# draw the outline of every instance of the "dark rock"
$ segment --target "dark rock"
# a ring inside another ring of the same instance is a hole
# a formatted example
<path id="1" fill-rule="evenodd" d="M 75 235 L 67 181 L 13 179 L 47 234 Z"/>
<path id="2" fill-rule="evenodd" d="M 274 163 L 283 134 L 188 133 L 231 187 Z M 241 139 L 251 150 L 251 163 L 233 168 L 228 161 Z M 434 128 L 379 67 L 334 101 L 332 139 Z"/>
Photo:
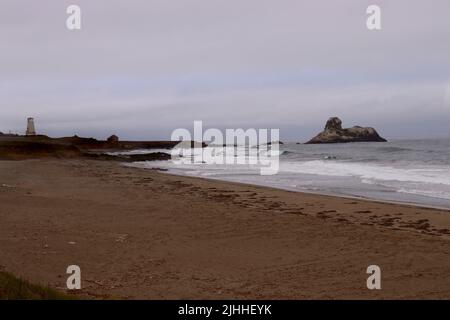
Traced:
<path id="1" fill-rule="evenodd" d="M 272 142 L 264 143 L 263 143 L 257 146 L 258 148 L 262 146 L 265 146 L 278 145 L 276 144 L 281 145 L 285 144 L 281 141 L 270 141 Z"/>
<path id="2" fill-rule="evenodd" d="M 157 152 L 153 153 L 143 154 L 132 155 L 128 155 L 127 157 L 129 162 L 146 161 L 152 161 L 165 160 L 169 160 L 171 159 L 171 155 L 167 153 L 161 152 Z"/>
<path id="3" fill-rule="evenodd" d="M 266 144 L 268 145 L 277 144 L 281 145 L 285 144 L 281 141 L 272 141 Z"/>
<path id="4" fill-rule="evenodd" d="M 88 153 L 84 153 L 84 156 L 96 160 L 114 161 L 127 162 L 151 161 L 171 160 L 171 155 L 167 153 L 161 152 L 156 152 L 154 153 L 143 154 L 127 155 L 110 155 L 106 154 Z"/>
<path id="5" fill-rule="evenodd" d="M 387 140 L 379 136 L 375 129 L 370 127 L 365 127 L 355 126 L 351 128 L 342 128 L 342 121 L 336 117 L 331 117 L 327 122 L 325 126 L 324 131 L 320 133 L 311 140 L 306 143 L 309 144 L 336 143 L 359 142 L 386 142 Z"/>

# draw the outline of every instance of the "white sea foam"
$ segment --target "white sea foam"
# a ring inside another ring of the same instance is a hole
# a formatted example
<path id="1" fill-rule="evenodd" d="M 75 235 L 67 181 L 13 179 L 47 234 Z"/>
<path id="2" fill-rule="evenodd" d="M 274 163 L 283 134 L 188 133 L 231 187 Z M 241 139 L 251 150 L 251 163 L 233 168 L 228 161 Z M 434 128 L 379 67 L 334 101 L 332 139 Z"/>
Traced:
<path id="1" fill-rule="evenodd" d="M 413 189 L 401 188 L 397 190 L 397 192 L 410 194 L 423 196 L 450 200 L 450 193 L 440 190 L 433 190 Z"/>
<path id="2" fill-rule="evenodd" d="M 360 178 L 362 182 L 374 183 L 377 181 L 389 181 L 412 182 L 438 184 L 450 185 L 450 169 L 447 167 L 437 167 L 403 168 L 389 166 L 347 162 L 331 161 L 313 160 L 315 161 L 297 162 L 281 162 L 280 171 L 310 174 L 334 176 L 351 176 Z"/>
<path id="3" fill-rule="evenodd" d="M 263 156 L 273 156 L 275 152 L 280 156 L 280 169 L 278 174 L 273 176 L 260 176 L 256 166 L 218 164 L 206 161 L 192 163 L 174 160 L 143 163 L 137 165 L 145 167 L 157 167 L 166 168 L 175 173 L 262 185 L 301 191 L 323 192 L 329 194 L 360 196 L 383 200 L 402 201 L 450 208 L 450 140 L 406 141 L 384 144 L 312 145 L 285 144 L 279 152 L 255 148 L 235 147 L 216 147 L 214 151 L 217 157 Z M 193 152 L 203 152 L 200 148 Z"/>

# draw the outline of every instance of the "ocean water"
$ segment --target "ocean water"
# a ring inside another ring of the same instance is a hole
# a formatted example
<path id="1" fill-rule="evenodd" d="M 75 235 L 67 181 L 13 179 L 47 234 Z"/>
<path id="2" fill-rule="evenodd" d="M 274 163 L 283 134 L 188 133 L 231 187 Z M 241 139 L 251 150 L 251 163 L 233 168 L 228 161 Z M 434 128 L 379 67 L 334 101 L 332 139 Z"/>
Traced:
<path id="1" fill-rule="evenodd" d="M 400 140 L 383 143 L 361 143 L 308 145 L 289 143 L 280 146 L 279 151 L 268 151 L 269 155 L 279 155 L 279 171 L 276 175 L 261 176 L 257 165 L 219 165 L 203 162 L 191 163 L 184 158 L 165 161 L 138 163 L 132 165 L 151 168 L 156 167 L 168 169 L 172 173 L 268 186 L 296 191 L 366 198 L 385 201 L 401 202 L 450 209 L 450 139 L 433 139 L 428 140 Z M 256 148 L 238 147 L 238 154 L 252 157 Z"/>

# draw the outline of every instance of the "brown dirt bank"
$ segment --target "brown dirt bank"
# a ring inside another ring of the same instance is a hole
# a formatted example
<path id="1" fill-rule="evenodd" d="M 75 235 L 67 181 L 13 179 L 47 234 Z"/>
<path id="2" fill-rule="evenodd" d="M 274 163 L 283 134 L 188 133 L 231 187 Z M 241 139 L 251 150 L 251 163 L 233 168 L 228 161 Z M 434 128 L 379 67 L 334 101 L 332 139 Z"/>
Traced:
<path id="1" fill-rule="evenodd" d="M 164 160 L 170 159 L 169 153 L 155 153 L 120 156 L 114 156 L 105 154 L 106 151 L 117 151 L 126 150 L 133 145 L 151 149 L 154 148 L 171 148 L 176 142 L 159 141 L 149 142 L 127 142 L 125 144 L 114 146 L 114 148 L 104 141 L 100 141 L 90 138 L 81 138 L 77 137 L 63 138 L 50 138 L 45 136 L 23 137 L 8 137 L 0 136 L 0 160 L 19 160 L 48 158 L 67 159 L 87 159 L 128 162 L 139 161 Z"/>

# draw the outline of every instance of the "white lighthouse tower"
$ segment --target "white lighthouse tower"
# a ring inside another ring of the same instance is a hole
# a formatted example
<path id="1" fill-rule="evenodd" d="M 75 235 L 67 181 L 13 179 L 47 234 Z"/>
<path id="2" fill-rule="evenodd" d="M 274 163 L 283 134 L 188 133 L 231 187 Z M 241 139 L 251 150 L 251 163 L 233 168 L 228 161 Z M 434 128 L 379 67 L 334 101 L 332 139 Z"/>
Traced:
<path id="1" fill-rule="evenodd" d="M 35 136 L 36 134 L 34 122 L 34 118 L 31 118 L 31 117 L 27 119 L 27 127 L 26 136 Z"/>

